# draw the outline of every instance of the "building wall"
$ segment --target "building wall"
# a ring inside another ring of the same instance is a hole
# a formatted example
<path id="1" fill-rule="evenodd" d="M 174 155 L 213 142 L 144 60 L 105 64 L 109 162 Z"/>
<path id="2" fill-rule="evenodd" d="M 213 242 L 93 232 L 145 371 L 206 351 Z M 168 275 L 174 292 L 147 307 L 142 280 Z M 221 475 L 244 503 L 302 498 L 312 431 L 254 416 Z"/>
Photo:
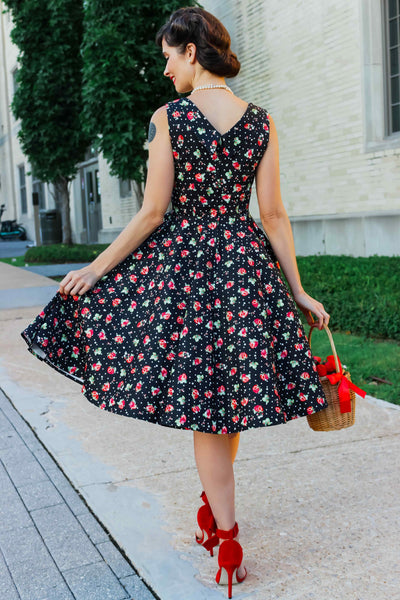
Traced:
<path id="1" fill-rule="evenodd" d="M 380 0 L 337 0 L 325 2 L 318 0 L 299 1 L 255 0 L 227 3 L 221 0 L 205 0 L 203 6 L 222 20 L 231 34 L 233 48 L 242 64 L 241 73 L 229 82 L 236 94 L 267 109 L 274 119 L 279 139 L 282 198 L 293 226 L 296 250 L 300 254 L 320 252 L 364 255 L 378 251 L 376 240 L 382 241 L 384 253 L 400 254 L 400 135 L 386 140 L 383 132 L 375 132 L 375 144 L 371 144 L 371 127 L 383 119 L 380 113 L 371 114 L 370 96 L 384 94 L 370 89 L 370 64 L 378 64 L 380 57 L 370 56 L 372 46 L 379 51 L 379 39 L 382 34 Z M 260 218 L 254 192 L 250 208 L 253 217 Z M 378 72 L 373 84 L 384 86 Z M 384 107 L 377 101 L 373 107 Z"/>
<path id="2" fill-rule="evenodd" d="M 202 5 L 221 19 L 231 33 L 232 45 L 243 65 L 238 77 L 227 81 L 236 94 L 267 109 L 274 119 L 279 138 L 282 197 L 293 227 L 297 254 L 323 253 L 360 255 L 381 254 L 400 254 L 400 134 L 388 137 L 385 132 L 381 0 L 306 0 L 288 0 L 284 3 L 273 0 L 239 0 L 233 3 L 222 0 L 205 0 Z M 30 166 L 21 151 L 17 137 L 18 126 L 7 104 L 13 93 L 12 71 L 17 67 L 18 50 L 10 41 L 11 21 L 6 13 L 1 15 L 0 106 L 0 202 L 8 204 L 4 219 L 16 218 L 26 226 L 30 237 L 34 237 L 31 177 L 26 177 L 28 214 L 21 216 L 18 165 L 24 163 L 27 173 Z M 118 178 L 110 176 L 107 162 L 98 156 L 102 203 L 102 227 L 98 241 L 111 242 L 126 225 L 139 208 L 135 195 L 121 198 Z M 74 242 L 84 242 L 86 234 L 82 214 L 81 180 L 79 174 L 71 187 L 71 212 Z M 257 199 L 254 186 L 250 207 L 251 215 L 260 223 Z M 46 208 L 54 208 L 54 201 L 46 185 Z"/>

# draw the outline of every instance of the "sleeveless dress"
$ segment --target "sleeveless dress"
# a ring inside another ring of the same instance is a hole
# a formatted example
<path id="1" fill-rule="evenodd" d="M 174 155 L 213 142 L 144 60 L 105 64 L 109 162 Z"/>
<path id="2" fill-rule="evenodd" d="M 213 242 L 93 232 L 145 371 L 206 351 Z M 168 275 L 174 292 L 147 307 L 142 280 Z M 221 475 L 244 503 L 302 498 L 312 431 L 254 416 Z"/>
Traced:
<path id="1" fill-rule="evenodd" d="M 242 117 L 222 136 L 189 98 L 180 98 L 166 104 L 175 171 L 175 180 L 171 201 L 172 210 L 166 212 L 163 221 L 137 249 L 100 279 L 94 287 L 80 296 L 56 294 L 43 310 L 21 334 L 31 353 L 79 384 L 86 398 L 101 409 L 173 428 L 222 434 L 281 424 L 326 408 L 327 403 L 295 303 L 281 277 L 280 266 L 267 235 L 256 224 L 249 212 L 250 195 L 256 169 L 267 147 L 269 138 L 269 112 L 250 102 Z"/>

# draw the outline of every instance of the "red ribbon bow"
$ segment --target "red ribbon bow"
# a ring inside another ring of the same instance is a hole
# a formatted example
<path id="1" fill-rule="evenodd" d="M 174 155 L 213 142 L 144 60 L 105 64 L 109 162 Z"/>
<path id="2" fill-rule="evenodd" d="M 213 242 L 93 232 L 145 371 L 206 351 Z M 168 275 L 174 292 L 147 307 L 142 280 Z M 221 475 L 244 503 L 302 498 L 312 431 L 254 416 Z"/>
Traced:
<path id="1" fill-rule="evenodd" d="M 340 412 L 343 413 L 351 412 L 351 404 L 350 389 L 351 389 L 362 397 L 365 398 L 366 392 L 360 389 L 354 384 L 344 375 L 339 357 L 337 357 L 339 368 L 339 372 L 336 371 L 335 360 L 333 355 L 329 355 L 324 363 L 321 363 L 321 358 L 317 356 L 313 357 L 316 363 L 317 370 L 319 377 L 326 376 L 332 385 L 339 382 L 338 391 L 340 406 Z"/>

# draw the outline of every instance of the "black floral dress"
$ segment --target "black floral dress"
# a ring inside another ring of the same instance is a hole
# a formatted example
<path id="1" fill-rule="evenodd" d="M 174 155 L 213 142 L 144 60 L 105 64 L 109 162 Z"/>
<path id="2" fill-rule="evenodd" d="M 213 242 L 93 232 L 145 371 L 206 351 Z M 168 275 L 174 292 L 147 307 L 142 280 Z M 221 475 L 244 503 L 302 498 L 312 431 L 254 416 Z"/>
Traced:
<path id="1" fill-rule="evenodd" d="M 280 424 L 325 408 L 327 404 L 296 305 L 282 279 L 278 260 L 264 231 L 257 226 L 248 209 L 255 172 L 269 141 L 269 112 L 249 102 L 244 114 L 228 132 L 221 135 L 189 98 L 181 98 L 166 104 L 175 168 L 175 181 L 171 202 L 172 210 L 165 213 L 164 220 L 136 250 L 99 280 L 93 288 L 81 296 L 56 294 L 43 310 L 21 334 L 33 354 L 82 386 L 82 391 L 88 400 L 104 410 L 174 428 L 221 434 Z"/>

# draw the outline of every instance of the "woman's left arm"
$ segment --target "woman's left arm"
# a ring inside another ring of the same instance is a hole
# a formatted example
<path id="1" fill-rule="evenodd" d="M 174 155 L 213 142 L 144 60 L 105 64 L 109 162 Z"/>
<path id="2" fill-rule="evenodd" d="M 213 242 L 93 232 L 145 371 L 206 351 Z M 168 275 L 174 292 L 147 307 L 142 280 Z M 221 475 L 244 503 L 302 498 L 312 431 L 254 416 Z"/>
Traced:
<path id="1" fill-rule="evenodd" d="M 146 183 L 142 207 L 118 236 L 90 265 L 79 270 L 69 272 L 61 282 L 59 292 L 65 294 L 80 295 L 88 291 L 100 278 L 123 260 L 131 253 L 163 222 L 164 216 L 170 202 L 174 183 L 174 166 L 172 149 L 170 140 L 166 107 L 163 106 L 156 110 L 151 119 L 149 129 L 149 159 Z"/>
<path id="2" fill-rule="evenodd" d="M 295 248 L 291 224 L 281 198 L 280 185 L 279 154 L 278 136 L 273 119 L 269 114 L 270 125 L 269 140 L 267 148 L 257 168 L 255 177 L 260 216 L 263 227 L 269 239 L 291 289 L 295 301 L 306 317 L 310 325 L 313 321 L 310 311 L 318 317 L 318 325 L 320 329 L 329 322 L 329 315 L 325 310 L 322 304 L 307 294 L 302 286 L 296 260 Z"/>

